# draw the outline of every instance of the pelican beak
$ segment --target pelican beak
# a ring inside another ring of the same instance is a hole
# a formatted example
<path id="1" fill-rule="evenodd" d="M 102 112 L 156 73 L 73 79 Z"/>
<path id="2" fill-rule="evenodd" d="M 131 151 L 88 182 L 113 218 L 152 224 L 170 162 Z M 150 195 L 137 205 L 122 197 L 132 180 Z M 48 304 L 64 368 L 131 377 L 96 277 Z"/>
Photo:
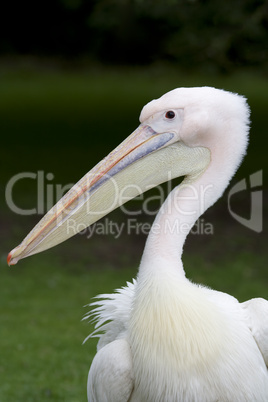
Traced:
<path id="1" fill-rule="evenodd" d="M 141 124 L 135 131 L 114 150 L 90 171 L 75 185 L 63 197 L 41 220 L 21 243 L 9 253 L 7 260 L 9 265 L 14 265 L 21 259 L 48 249 L 62 242 L 95 222 L 119 206 L 150 188 L 167 180 L 167 176 L 159 171 L 159 164 L 167 156 L 159 155 L 156 159 L 154 155 L 176 141 L 174 133 L 167 132 L 159 134 L 146 124 Z M 151 181 L 156 172 L 158 177 L 154 185 Z"/>

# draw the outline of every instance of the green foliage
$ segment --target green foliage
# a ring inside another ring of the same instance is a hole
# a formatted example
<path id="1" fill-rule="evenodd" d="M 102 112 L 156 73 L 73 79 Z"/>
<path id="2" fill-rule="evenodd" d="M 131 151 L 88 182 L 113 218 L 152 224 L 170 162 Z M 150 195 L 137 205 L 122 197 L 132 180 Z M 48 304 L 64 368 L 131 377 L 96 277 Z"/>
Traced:
<path id="1" fill-rule="evenodd" d="M 0 52 L 6 54 L 24 54 L 51 55 L 70 58 L 88 57 L 94 60 L 100 60 L 107 63 L 124 64 L 146 64 L 158 61 L 177 63 L 181 68 L 205 70 L 230 71 L 242 66 L 267 67 L 268 17 L 267 0 L 240 0 L 235 2 L 220 0 L 156 0 L 100 0 L 96 1 L 80 0 L 47 0 L 46 3 L 31 3 L 31 8 L 27 9 L 27 4 L 23 2 L 16 4 L 15 13 L 12 2 L 6 4 L 7 14 L 5 19 L 9 25 L 7 29 L 4 22 L 0 28 Z M 10 31 L 10 24 L 11 19 L 13 23 Z"/>
<path id="2" fill-rule="evenodd" d="M 204 1 L 189 0 L 185 1 L 132 1 L 120 2 L 112 0 L 102 0 L 97 3 L 89 19 L 91 26 L 95 29 L 100 55 L 105 60 L 139 62 L 145 63 L 161 59 L 179 63 L 181 67 L 196 69 L 201 67 L 219 69 L 225 71 L 240 65 L 258 65 L 267 61 L 267 30 L 268 18 L 266 2 L 252 0 L 233 2 L 208 0 Z"/>

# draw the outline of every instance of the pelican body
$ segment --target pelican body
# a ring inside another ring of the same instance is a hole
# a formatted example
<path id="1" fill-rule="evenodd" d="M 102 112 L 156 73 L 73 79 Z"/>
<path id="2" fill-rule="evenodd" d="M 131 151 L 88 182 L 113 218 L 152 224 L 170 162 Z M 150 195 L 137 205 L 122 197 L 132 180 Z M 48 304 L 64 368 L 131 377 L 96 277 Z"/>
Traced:
<path id="1" fill-rule="evenodd" d="M 87 391 L 89 402 L 268 402 L 268 302 L 260 297 L 241 304 L 232 296 L 193 283 L 186 277 L 181 258 L 183 246 L 187 235 L 198 218 L 221 196 L 245 155 L 248 141 L 249 121 L 249 110 L 245 98 L 236 94 L 208 87 L 195 88 L 178 88 L 145 105 L 140 116 L 140 126 L 123 142 L 79 181 L 45 216 L 21 243 L 8 255 L 8 262 L 13 265 L 20 259 L 47 249 L 65 240 L 74 234 L 67 231 L 68 219 L 74 219 L 78 229 L 81 222 L 90 225 L 128 200 L 159 184 L 175 177 L 184 176 L 183 182 L 173 189 L 160 209 L 148 237 L 136 280 L 110 295 L 101 295 L 98 300 L 92 303 L 93 309 L 85 318 L 96 317 L 95 331 L 89 336 L 100 336 L 97 351 L 89 371 Z"/>

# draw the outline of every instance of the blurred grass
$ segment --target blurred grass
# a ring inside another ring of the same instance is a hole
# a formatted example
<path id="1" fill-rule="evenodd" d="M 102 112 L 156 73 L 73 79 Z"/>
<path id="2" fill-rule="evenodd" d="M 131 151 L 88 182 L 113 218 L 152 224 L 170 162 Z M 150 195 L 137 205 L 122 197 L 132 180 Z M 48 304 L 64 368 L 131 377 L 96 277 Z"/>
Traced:
<path id="1" fill-rule="evenodd" d="M 41 259 L 38 263 L 30 261 L 15 269 L 7 270 L 5 266 L 1 265 L 1 283 L 0 306 L 1 324 L 0 333 L 1 345 L 0 368 L 1 377 L 0 396 L 1 401 L 32 402 L 49 400 L 54 401 L 86 401 L 86 393 L 87 372 L 95 352 L 96 340 L 91 340 L 82 346 L 82 342 L 91 330 L 91 326 L 79 323 L 79 320 L 88 309 L 82 308 L 96 292 L 102 292 L 105 284 L 117 287 L 120 283 L 120 274 L 107 267 L 102 275 L 96 270 L 89 273 L 78 264 L 65 265 L 64 270 L 62 264 Z M 129 269 L 124 273 L 129 277 Z"/>
<path id="2" fill-rule="evenodd" d="M 43 171 L 55 175 L 51 181 L 45 178 L 45 193 L 48 185 L 74 183 L 138 125 L 138 116 L 143 105 L 152 99 L 175 87 L 211 85 L 243 94 L 248 98 L 252 111 L 252 123 L 251 138 L 248 154 L 235 179 L 247 176 L 260 169 L 267 171 L 267 116 L 268 84 L 266 78 L 253 73 L 243 73 L 232 76 L 203 76 L 186 75 L 174 70 L 156 67 L 149 69 L 113 69 L 95 68 L 73 71 L 31 67 L 25 68 L 0 68 L 0 124 L 1 128 L 0 173 L 0 188 L 3 195 L 7 181 L 15 174 L 26 171 L 32 172 Z M 0 206 L 0 272 L 1 278 L 0 301 L 1 318 L 0 335 L 0 401 L 10 402 L 39 401 L 60 401 L 75 402 L 86 401 L 86 379 L 91 360 L 95 353 L 96 341 L 90 340 L 82 347 L 82 342 L 91 330 L 90 325 L 78 322 L 86 310 L 82 308 L 97 293 L 110 292 L 135 276 L 145 240 L 144 236 L 129 236 L 125 233 L 117 240 L 109 236 L 93 236 L 89 241 L 83 236 L 77 236 L 55 249 L 22 261 L 18 267 L 8 268 L 5 262 L 7 252 L 20 242 L 41 216 L 19 216 L 8 209 L 2 196 Z M 267 249 L 267 235 L 254 233 L 242 227 L 228 215 L 225 199 L 206 214 L 207 220 L 212 221 L 215 231 L 215 236 L 190 236 L 185 247 L 184 260 L 187 276 L 195 281 L 232 294 L 240 300 L 259 296 L 268 298 Z M 32 208 L 36 206 L 36 180 L 23 179 L 14 186 L 14 201 L 21 207 Z M 121 212 L 115 212 L 112 218 L 119 221 L 127 219 Z M 264 175 L 265 185 L 268 178 Z"/>

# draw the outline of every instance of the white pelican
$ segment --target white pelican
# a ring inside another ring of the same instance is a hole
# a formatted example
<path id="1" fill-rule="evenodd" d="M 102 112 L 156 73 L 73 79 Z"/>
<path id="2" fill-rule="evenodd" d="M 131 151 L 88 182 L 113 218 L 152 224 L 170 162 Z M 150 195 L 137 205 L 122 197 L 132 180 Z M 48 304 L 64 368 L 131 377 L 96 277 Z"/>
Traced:
<path id="1" fill-rule="evenodd" d="M 186 278 L 181 259 L 183 244 L 188 233 L 198 217 L 221 196 L 245 154 L 248 140 L 249 110 L 245 99 L 238 95 L 208 87 L 176 89 L 149 103 L 143 109 L 140 116 L 141 124 L 128 138 L 87 174 L 67 193 L 37 225 L 17 248 L 11 251 L 8 257 L 9 264 L 14 264 L 20 259 L 51 247 L 73 235 L 74 231 L 68 231 L 68 223 L 71 218 L 78 228 L 81 222 L 90 225 L 112 210 L 138 194 L 173 177 L 185 176 L 184 181 L 171 192 L 159 212 L 149 234 L 139 269 L 137 279 L 113 295 L 103 295 L 93 312 L 97 319 L 95 336 L 99 329 L 105 332 L 100 335 L 97 353 L 90 368 L 88 380 L 88 400 L 92 402 L 194 402 L 217 402 L 268 401 L 268 302 L 263 299 L 254 299 L 241 304 L 232 296 L 193 283 Z"/>

